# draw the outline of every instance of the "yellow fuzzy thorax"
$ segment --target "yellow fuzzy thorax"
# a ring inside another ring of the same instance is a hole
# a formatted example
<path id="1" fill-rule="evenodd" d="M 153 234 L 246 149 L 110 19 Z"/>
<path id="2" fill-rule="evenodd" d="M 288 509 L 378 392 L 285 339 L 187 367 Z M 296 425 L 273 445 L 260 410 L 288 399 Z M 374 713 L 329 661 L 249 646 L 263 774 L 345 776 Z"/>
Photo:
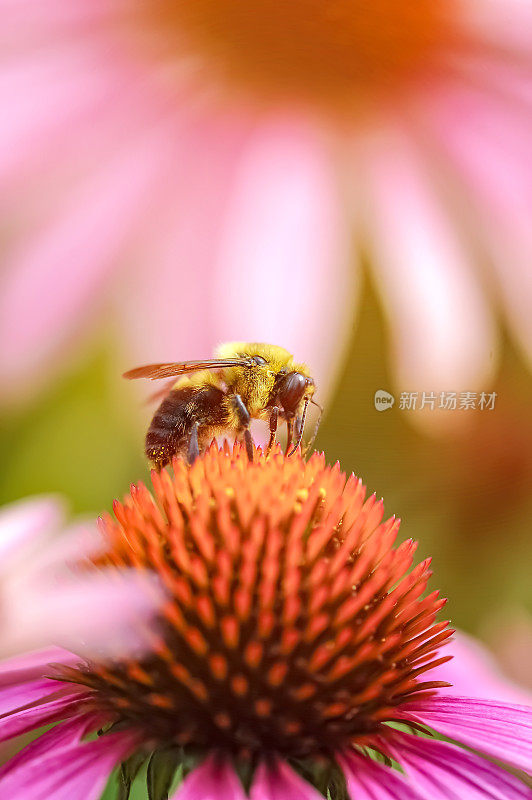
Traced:
<path id="1" fill-rule="evenodd" d="M 233 367 L 224 371 L 224 380 L 233 385 L 246 404 L 251 416 L 258 418 L 268 415 L 265 408 L 265 400 L 269 395 L 273 387 L 276 377 L 281 370 L 292 371 L 298 371 L 310 378 L 309 371 L 307 365 L 294 363 L 293 355 L 283 348 L 279 346 L 262 343 L 230 342 L 219 346 L 214 354 L 219 358 L 259 356 L 265 360 L 265 364 L 250 368 Z"/>
<path id="2" fill-rule="evenodd" d="M 220 345 L 215 352 L 215 357 L 221 359 L 260 356 L 266 363 L 250 367 L 227 367 L 218 371 L 203 370 L 181 378 L 176 382 L 176 387 L 213 385 L 218 386 L 222 383 L 233 388 L 233 391 L 241 396 L 251 416 L 255 418 L 267 418 L 266 402 L 274 385 L 276 378 L 280 371 L 297 371 L 310 378 L 309 368 L 304 364 L 295 363 L 292 354 L 282 347 L 263 343 L 232 342 Z"/>

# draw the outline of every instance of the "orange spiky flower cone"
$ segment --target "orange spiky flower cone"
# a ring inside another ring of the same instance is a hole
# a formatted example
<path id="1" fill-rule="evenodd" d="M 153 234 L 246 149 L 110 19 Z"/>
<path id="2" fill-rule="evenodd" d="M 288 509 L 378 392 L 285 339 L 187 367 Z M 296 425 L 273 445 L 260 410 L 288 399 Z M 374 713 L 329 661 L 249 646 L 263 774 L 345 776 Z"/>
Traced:
<path id="1" fill-rule="evenodd" d="M 58 667 L 48 682 L 50 694 L 35 708 L 16 710 L 9 719 L 10 731 L 26 731 L 28 711 L 33 725 L 66 720 L 43 736 L 8 772 L 4 786 L 15 788 L 19 761 L 49 746 L 60 750 L 76 793 L 82 780 L 92 796 L 114 764 L 121 764 L 121 798 L 127 798 L 136 770 L 148 758 L 148 784 L 151 800 L 167 799 L 174 776 L 187 775 L 176 796 L 181 800 L 243 800 L 249 790 L 251 800 L 375 799 L 442 800 L 443 773 L 461 791 L 477 780 L 483 787 L 487 778 L 511 800 L 529 797 L 519 781 L 475 754 L 425 737 L 428 726 L 521 768 L 527 768 L 532 752 L 530 711 L 521 707 L 445 696 L 446 681 L 432 680 L 429 671 L 449 659 L 437 653 L 452 633 L 446 622 L 435 622 L 443 602 L 436 592 L 423 596 L 430 575 L 429 559 L 412 568 L 415 543 L 408 539 L 395 547 L 399 520 L 382 521 L 383 508 L 355 476 L 347 476 L 316 453 L 306 463 L 299 454 L 289 458 L 277 450 L 267 457 L 256 449 L 252 463 L 241 445 L 219 449 L 215 444 L 191 466 L 175 460 L 171 471 L 152 472 L 153 493 L 140 483 L 100 521 L 106 547 L 96 563 L 155 571 L 166 592 L 157 623 L 148 632 L 149 652 Z M 40 778 L 38 799 L 55 797 L 44 777 Z M 99 728 L 99 740 L 84 742 L 84 735 Z M 405 777 L 392 766 L 395 761 L 408 772 Z M 496 796 L 476 792 L 474 799 Z"/>
<path id="2" fill-rule="evenodd" d="M 446 622 L 435 624 L 435 616 L 444 603 L 436 592 L 421 600 L 430 574 L 428 559 L 409 573 L 416 544 L 410 539 L 393 548 L 400 524 L 394 517 L 382 523 L 383 505 L 373 495 L 366 500 L 362 481 L 326 465 L 323 455 L 314 454 L 307 463 L 298 455 L 287 460 L 279 451 L 267 459 L 258 451 L 252 465 L 239 445 L 231 452 L 213 447 L 191 467 L 175 460 L 172 472 L 152 473 L 154 495 L 139 483 L 123 503 L 114 502 L 115 517 L 104 516 L 101 526 L 110 546 L 105 560 L 120 566 L 148 567 L 159 574 L 169 595 L 149 660 L 90 668 L 77 678 L 92 688 L 96 706 L 132 724 L 144 715 L 143 732 L 148 739 L 253 756 L 269 751 L 292 757 L 330 756 L 340 747 L 371 742 L 372 733 L 382 733 L 384 721 L 395 719 L 395 709 L 441 685 L 421 679 L 421 675 L 449 657 L 435 659 L 434 653 L 451 633 Z"/>

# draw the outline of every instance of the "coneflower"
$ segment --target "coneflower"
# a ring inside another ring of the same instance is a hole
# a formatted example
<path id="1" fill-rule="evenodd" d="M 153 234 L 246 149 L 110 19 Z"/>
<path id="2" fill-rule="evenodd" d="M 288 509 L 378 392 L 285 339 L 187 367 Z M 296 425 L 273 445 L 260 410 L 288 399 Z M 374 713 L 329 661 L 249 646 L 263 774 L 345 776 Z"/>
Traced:
<path id="1" fill-rule="evenodd" d="M 451 658 L 438 652 L 453 631 L 436 617 L 444 602 L 436 592 L 424 594 L 430 574 L 428 559 L 411 569 L 416 544 L 411 539 L 394 546 L 400 523 L 394 518 L 382 522 L 383 508 L 358 479 L 326 465 L 323 455 L 287 458 L 278 451 L 266 459 L 258 450 L 252 464 L 241 447 L 219 449 L 214 445 L 190 467 L 176 460 L 172 472 L 152 473 L 153 494 L 141 483 L 100 522 L 108 547 L 101 561 L 108 566 L 152 569 L 168 591 L 147 655 L 48 667 L 45 676 L 17 682 L 15 674 L 1 693 L 0 738 L 7 739 L 50 723 L 58 723 L 7 763 L 0 772 L 0 798 L 16 800 L 98 799 L 114 767 L 120 768 L 120 798 L 128 797 L 132 779 L 145 760 L 150 799 L 162 800 L 175 788 L 178 800 L 279 800 L 330 798 L 336 800 L 463 800 L 532 798 L 532 790 L 503 768 L 458 745 L 432 738 L 430 730 L 521 770 L 532 769 L 532 709 L 497 702 L 447 696 L 445 682 L 431 680 L 430 670 Z"/>
<path id="2" fill-rule="evenodd" d="M 497 362 L 496 328 L 499 318 L 531 359 L 532 159 L 532 3 L 528 0 L 25 0 L 0 0 L 3 37 L 8 41 L 0 72 L 0 176 L 4 201 L 0 285 L 0 401 L 26 399 L 59 370 L 77 363 L 80 336 L 98 337 L 103 310 L 108 310 L 133 364 L 211 353 L 216 341 L 233 338 L 278 340 L 310 362 L 323 393 L 353 328 L 352 309 L 362 252 L 382 301 L 394 348 L 390 364 L 402 390 L 435 392 L 484 388 Z M 292 301 L 287 315 L 278 303 L 278 285 Z M 307 321 L 319 315 L 324 324 L 312 327 Z"/>

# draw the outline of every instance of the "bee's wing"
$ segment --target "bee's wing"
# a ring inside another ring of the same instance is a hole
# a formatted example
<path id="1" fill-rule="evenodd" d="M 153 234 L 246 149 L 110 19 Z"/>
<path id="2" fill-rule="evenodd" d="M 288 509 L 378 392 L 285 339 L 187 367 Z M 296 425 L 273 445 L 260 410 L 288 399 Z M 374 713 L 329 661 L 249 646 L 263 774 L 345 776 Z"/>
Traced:
<path id="1" fill-rule="evenodd" d="M 147 397 L 145 401 L 145 405 L 149 405 L 157 401 L 162 400 L 171 392 L 175 384 L 175 379 L 176 378 L 172 377 L 164 383 L 163 387 L 152 393 Z"/>
<path id="2" fill-rule="evenodd" d="M 176 362 L 146 365 L 130 370 L 123 374 L 123 377 L 128 379 L 147 378 L 155 380 L 177 376 L 206 369 L 220 369 L 237 366 L 250 366 L 253 362 L 248 358 L 232 358 L 228 359 L 216 359 L 182 362 Z"/>

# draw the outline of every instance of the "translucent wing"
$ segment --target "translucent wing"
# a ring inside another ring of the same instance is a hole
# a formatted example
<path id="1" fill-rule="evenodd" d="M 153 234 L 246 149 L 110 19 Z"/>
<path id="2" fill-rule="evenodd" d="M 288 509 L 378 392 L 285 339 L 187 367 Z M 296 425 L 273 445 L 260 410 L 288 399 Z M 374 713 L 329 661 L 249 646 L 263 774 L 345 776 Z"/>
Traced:
<path id="1" fill-rule="evenodd" d="M 175 378 L 172 377 L 164 382 L 163 387 L 152 393 L 147 397 L 145 401 L 145 405 L 149 405 L 153 403 L 158 401 L 162 401 L 172 390 L 175 384 Z"/>
<path id="2" fill-rule="evenodd" d="M 129 379 L 148 378 L 152 380 L 156 380 L 173 377 L 206 369 L 212 369 L 214 370 L 237 366 L 250 366 L 254 363 L 251 358 L 233 358 L 229 359 L 217 359 L 181 362 L 176 362 L 146 365 L 128 371 L 123 374 L 123 377 Z"/>

